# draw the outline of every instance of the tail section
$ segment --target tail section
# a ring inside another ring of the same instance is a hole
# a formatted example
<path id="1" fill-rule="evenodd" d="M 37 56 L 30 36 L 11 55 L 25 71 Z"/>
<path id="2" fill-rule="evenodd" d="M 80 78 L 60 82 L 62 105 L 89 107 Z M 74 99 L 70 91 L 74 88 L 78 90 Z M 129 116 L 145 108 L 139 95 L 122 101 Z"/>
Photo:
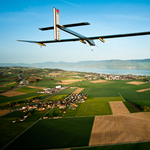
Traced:
<path id="1" fill-rule="evenodd" d="M 55 40 L 60 41 L 60 29 L 56 26 L 59 25 L 59 10 L 55 8 L 53 8 L 54 22 L 54 38 Z"/>

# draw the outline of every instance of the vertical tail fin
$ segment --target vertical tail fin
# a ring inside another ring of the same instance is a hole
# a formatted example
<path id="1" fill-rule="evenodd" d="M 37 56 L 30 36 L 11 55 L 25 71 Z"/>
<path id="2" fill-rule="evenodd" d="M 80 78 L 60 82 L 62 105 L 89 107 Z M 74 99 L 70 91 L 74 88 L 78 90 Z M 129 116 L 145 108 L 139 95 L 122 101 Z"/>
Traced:
<path id="1" fill-rule="evenodd" d="M 54 22 L 54 39 L 59 41 L 60 39 L 60 29 L 56 26 L 59 25 L 59 10 L 55 8 L 53 8 Z"/>

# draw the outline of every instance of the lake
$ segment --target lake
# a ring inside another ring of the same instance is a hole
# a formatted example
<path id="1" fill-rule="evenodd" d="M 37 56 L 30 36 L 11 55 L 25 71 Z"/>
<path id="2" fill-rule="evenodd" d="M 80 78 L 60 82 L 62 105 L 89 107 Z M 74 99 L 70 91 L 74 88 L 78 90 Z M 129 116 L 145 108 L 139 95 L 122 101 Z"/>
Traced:
<path id="1" fill-rule="evenodd" d="M 61 67 L 58 69 L 62 69 L 68 71 L 75 71 L 86 72 L 90 72 L 104 74 L 108 74 L 121 75 L 125 75 L 129 74 L 136 75 L 145 75 L 150 76 L 150 70 L 140 70 L 136 69 L 138 70 L 134 69 L 116 69 L 100 68 L 83 68 L 67 67 Z M 53 70 L 55 67 L 52 67 Z"/>

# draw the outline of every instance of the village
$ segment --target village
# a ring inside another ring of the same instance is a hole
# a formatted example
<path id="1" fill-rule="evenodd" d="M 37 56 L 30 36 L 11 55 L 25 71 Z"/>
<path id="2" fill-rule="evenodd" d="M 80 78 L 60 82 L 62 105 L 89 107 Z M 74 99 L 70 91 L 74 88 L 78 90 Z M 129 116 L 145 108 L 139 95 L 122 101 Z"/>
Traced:
<path id="1" fill-rule="evenodd" d="M 135 75 L 130 74 L 126 75 L 120 75 L 106 74 L 91 73 L 88 74 L 84 76 L 86 79 L 87 80 L 94 80 L 98 79 L 111 80 L 143 80 L 149 82 L 150 82 L 150 80 L 146 78 L 150 78 L 150 76 Z M 78 78 L 78 76 L 75 77 Z"/>
<path id="2" fill-rule="evenodd" d="M 134 80 L 132 79 L 137 80 L 143 80 L 149 82 L 150 82 L 149 80 L 150 76 L 142 75 L 131 75 L 133 74 L 122 75 L 106 74 L 100 73 L 96 73 L 88 72 L 90 73 L 86 72 L 82 72 L 82 75 L 80 74 L 81 72 L 73 72 L 77 74 L 78 75 L 73 75 L 72 77 L 76 79 L 85 78 L 87 80 L 94 80 L 98 79 L 111 80 Z M 58 74 L 62 72 L 61 70 L 59 73 L 55 74 L 49 74 L 41 75 L 41 77 L 49 77 L 53 78 L 62 77 L 69 77 L 71 76 L 64 75 L 62 75 Z"/>
<path id="3" fill-rule="evenodd" d="M 66 108 L 74 110 L 78 107 L 77 103 L 84 103 L 87 98 L 88 97 L 84 94 L 81 94 L 73 93 L 63 99 L 52 101 L 53 100 L 46 101 L 48 102 L 41 101 L 38 99 L 34 99 L 32 102 L 32 104 L 27 104 L 27 105 L 20 108 L 19 110 L 23 112 L 24 114 L 20 117 L 13 121 L 12 121 L 13 123 L 21 121 L 23 121 L 32 115 L 34 111 L 43 111 L 47 109 L 47 110 L 56 109 L 54 108 L 59 108 L 61 113 L 66 113 L 66 109 L 68 109 Z M 49 119 L 54 117 L 58 117 L 55 113 L 55 116 L 53 113 L 53 115 L 49 117 Z M 48 117 L 46 116 L 41 119 L 48 119 Z"/>

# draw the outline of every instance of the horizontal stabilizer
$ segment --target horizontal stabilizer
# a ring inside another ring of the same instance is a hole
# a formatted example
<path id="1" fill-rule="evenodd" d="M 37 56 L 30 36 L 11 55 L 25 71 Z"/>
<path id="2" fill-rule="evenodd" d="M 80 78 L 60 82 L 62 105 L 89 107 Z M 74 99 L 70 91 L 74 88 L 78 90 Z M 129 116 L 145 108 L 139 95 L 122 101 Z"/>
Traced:
<path id="1" fill-rule="evenodd" d="M 77 23 L 62 25 L 65 27 L 73 27 L 77 26 L 90 25 L 90 23 L 86 22 L 80 22 L 82 23 Z"/>
<path id="2" fill-rule="evenodd" d="M 54 26 L 49 27 L 39 28 L 39 30 L 45 31 L 46 30 L 50 30 L 54 29 Z"/>
<path id="3" fill-rule="evenodd" d="M 76 23 L 63 25 L 62 26 L 66 28 L 67 27 L 73 27 L 77 26 L 90 25 L 90 23 L 86 22 L 82 22 L 80 23 Z M 46 30 L 50 30 L 54 29 L 54 26 L 49 27 L 39 28 L 39 30 L 45 31 Z"/>

